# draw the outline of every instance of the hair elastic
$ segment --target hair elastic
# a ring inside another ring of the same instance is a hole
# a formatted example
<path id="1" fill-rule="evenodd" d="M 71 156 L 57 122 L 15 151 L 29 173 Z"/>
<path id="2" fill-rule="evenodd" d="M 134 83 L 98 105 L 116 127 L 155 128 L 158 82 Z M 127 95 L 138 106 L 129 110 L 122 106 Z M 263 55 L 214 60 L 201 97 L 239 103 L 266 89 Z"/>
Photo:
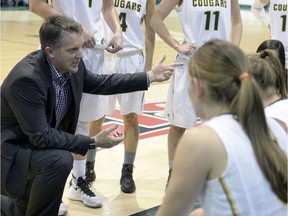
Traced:
<path id="1" fill-rule="evenodd" d="M 249 77 L 249 73 L 247 72 L 243 72 L 239 77 L 239 79 L 240 81 L 245 78 Z"/>
<path id="2" fill-rule="evenodd" d="M 265 59 L 266 55 L 267 56 L 265 51 L 263 50 L 261 50 L 260 53 L 260 58 Z"/>

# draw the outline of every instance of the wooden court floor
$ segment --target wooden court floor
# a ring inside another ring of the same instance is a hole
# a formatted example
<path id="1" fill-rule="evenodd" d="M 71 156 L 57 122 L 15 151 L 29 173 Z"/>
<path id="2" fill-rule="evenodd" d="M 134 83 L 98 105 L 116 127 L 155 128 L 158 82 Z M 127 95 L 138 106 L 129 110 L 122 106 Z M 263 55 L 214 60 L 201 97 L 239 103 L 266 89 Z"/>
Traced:
<path id="1" fill-rule="evenodd" d="M 64 190 L 63 200 L 69 211 L 68 216 L 90 216 L 94 215 L 117 216 L 125 216 L 141 212 L 159 205 L 163 199 L 165 186 L 168 173 L 167 151 L 166 142 L 169 125 L 162 115 L 165 103 L 166 94 L 169 82 L 158 84 L 153 84 L 145 94 L 147 109 L 141 117 L 140 125 L 143 130 L 142 138 L 139 142 L 134 172 L 134 178 L 136 185 L 136 192 L 131 194 L 125 194 L 121 192 L 119 182 L 124 152 L 122 144 L 108 150 L 101 150 L 97 152 L 95 169 L 97 177 L 92 186 L 92 190 L 103 199 L 103 207 L 98 209 L 86 208 L 82 203 L 68 200 L 65 196 L 68 187 L 68 183 Z M 2 82 L 15 64 L 30 52 L 38 48 L 39 43 L 38 36 L 38 31 L 42 21 L 39 17 L 26 10 L 1 10 L 1 52 L 0 56 L 1 68 L 1 75 L 0 82 Z M 248 9 L 241 10 L 243 22 L 243 33 L 241 47 L 246 53 L 254 52 L 259 44 L 264 40 L 269 38 L 269 31 L 259 23 Z M 158 38 L 155 50 L 154 61 L 160 58 L 164 52 L 167 56 L 167 63 L 173 62 L 175 55 L 174 51 Z M 176 13 L 172 12 L 167 18 L 165 22 L 175 37 L 181 40 L 182 36 L 181 29 Z M 121 119 L 116 116 L 108 118 L 107 125 L 115 122 L 122 124 Z"/>

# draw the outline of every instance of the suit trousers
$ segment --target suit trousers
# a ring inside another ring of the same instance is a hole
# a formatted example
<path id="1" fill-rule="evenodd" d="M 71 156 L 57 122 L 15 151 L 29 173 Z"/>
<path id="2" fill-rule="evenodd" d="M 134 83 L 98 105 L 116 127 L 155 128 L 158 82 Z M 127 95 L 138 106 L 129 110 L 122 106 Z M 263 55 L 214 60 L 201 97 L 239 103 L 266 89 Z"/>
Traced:
<path id="1" fill-rule="evenodd" d="M 73 164 L 73 159 L 71 153 L 68 151 L 56 149 L 40 149 L 34 148 L 31 153 L 31 156 L 28 173 L 28 179 L 24 196 L 18 199 L 8 200 L 9 198 L 1 196 L 1 202 L 2 204 L 6 203 L 7 208 L 1 210 L 1 215 L 28 216 L 57 216 L 67 178 L 71 171 Z M 12 180 L 17 184 L 17 180 Z"/>

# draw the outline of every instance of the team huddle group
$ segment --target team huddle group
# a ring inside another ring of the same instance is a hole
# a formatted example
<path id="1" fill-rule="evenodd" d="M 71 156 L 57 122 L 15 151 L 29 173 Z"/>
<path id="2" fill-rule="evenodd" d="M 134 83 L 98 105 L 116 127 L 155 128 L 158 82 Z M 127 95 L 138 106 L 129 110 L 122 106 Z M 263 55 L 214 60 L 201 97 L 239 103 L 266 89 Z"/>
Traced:
<path id="1" fill-rule="evenodd" d="M 170 81 L 164 114 L 171 123 L 167 139 L 169 169 L 163 202 L 157 212 L 157 216 L 244 215 L 287 215 L 287 146 L 288 122 L 287 75 L 288 71 L 287 0 L 254 0 L 250 10 L 270 31 L 271 37 L 261 43 L 255 53 L 246 54 L 239 47 L 242 35 L 242 22 L 238 0 L 214 1 L 162 0 L 156 8 L 155 0 L 116 1 L 112 0 L 50 0 L 29 0 L 29 10 L 45 19 L 39 30 L 40 48 L 29 54 L 13 67 L 1 87 L 1 215 L 12 216 L 42 216 L 65 215 L 69 212 L 62 200 L 65 185 L 68 179 L 69 189 L 65 195 L 70 199 L 83 202 L 87 207 L 98 208 L 102 206 L 102 199 L 91 190 L 90 183 L 96 180 L 94 168 L 97 148 L 110 148 L 124 141 L 124 157 L 120 180 L 120 188 L 123 193 L 133 193 L 136 189 L 133 172 L 139 138 L 138 115 L 142 114 L 144 103 L 144 92 L 154 82 Z M 155 45 L 155 33 L 178 54 L 174 63 L 164 65 L 165 55 L 153 65 L 153 56 Z M 175 7 L 182 27 L 184 39 L 180 42 L 172 36 L 164 21 Z M 124 120 L 124 133 L 116 131 L 117 125 L 102 131 L 105 116 L 113 114 L 117 100 Z M 287 10 L 274 10 L 273 5 L 282 5 Z M 202 120 L 201 126 L 195 127 L 198 117 Z M 194 209 L 195 203 L 200 203 L 201 207 Z M 269 4 L 269 13 L 263 8 Z"/>

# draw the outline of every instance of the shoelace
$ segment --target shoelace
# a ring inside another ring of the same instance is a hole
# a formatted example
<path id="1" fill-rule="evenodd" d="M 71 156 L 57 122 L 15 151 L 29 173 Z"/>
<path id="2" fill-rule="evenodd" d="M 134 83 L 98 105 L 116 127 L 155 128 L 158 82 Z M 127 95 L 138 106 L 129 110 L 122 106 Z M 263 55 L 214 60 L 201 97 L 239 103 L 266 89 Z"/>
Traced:
<path id="1" fill-rule="evenodd" d="M 87 182 L 81 177 L 79 177 L 77 181 L 77 186 L 87 195 L 91 197 L 94 197 L 95 195 L 89 188 L 91 185 Z"/>
<path id="2" fill-rule="evenodd" d="M 86 165 L 86 170 L 93 171 L 94 169 L 94 162 L 87 162 Z"/>
<path id="3" fill-rule="evenodd" d="M 133 166 L 133 165 L 129 166 L 124 167 L 123 176 L 130 178 L 132 178 Z"/>
<path id="4" fill-rule="evenodd" d="M 90 164 L 87 163 L 86 166 L 86 172 L 93 173 L 94 171 L 94 167 Z"/>

